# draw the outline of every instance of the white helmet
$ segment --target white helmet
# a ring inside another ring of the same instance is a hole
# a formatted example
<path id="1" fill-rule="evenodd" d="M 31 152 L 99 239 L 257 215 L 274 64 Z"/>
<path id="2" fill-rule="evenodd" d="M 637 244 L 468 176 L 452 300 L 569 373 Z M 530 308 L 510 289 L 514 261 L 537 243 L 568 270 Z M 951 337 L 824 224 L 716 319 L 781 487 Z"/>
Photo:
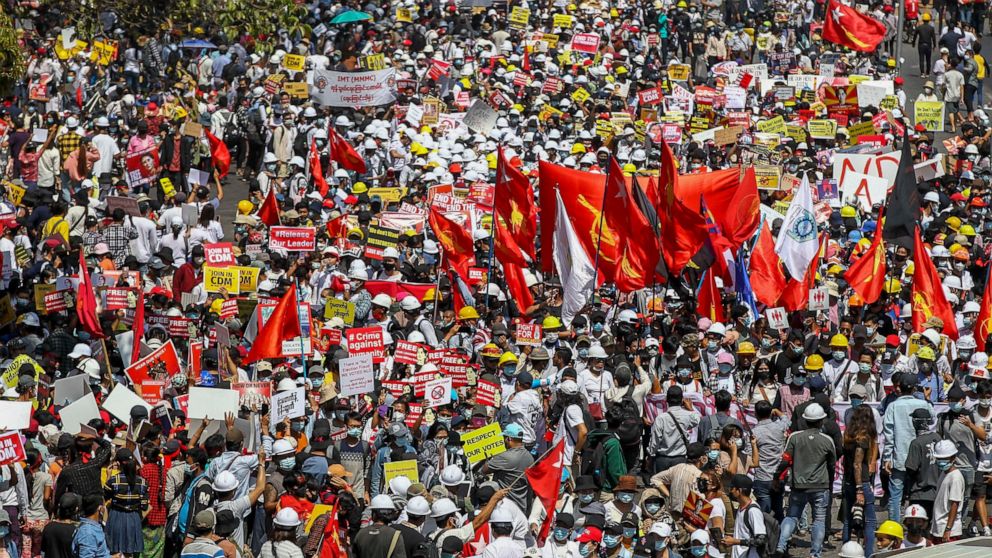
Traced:
<path id="1" fill-rule="evenodd" d="M 274 456 L 288 454 L 295 452 L 294 440 L 291 438 L 280 438 L 273 443 L 272 448 L 272 453 Z"/>
<path id="2" fill-rule="evenodd" d="M 411 295 L 408 295 L 401 300 L 400 305 L 402 310 L 409 311 L 415 311 L 420 309 L 421 305 L 417 298 Z"/>
<path id="3" fill-rule="evenodd" d="M 976 145 L 974 144 L 968 144 L 965 149 L 964 152 L 966 154 L 971 154 L 978 155 L 979 151 Z"/>
<path id="4" fill-rule="evenodd" d="M 448 498 L 441 498 L 434 502 L 431 507 L 431 517 L 437 518 L 449 515 L 458 511 L 458 508 L 452 500 Z"/>
<path id="5" fill-rule="evenodd" d="M 967 313 L 971 312 L 975 313 L 979 313 L 981 309 L 979 304 L 974 301 L 968 301 L 963 305 L 962 313 Z"/>
<path id="6" fill-rule="evenodd" d="M 387 308 L 392 304 L 392 299 L 387 294 L 383 293 L 379 293 L 373 297 L 371 303 L 374 305 Z"/>
<path id="7" fill-rule="evenodd" d="M 975 339 L 972 335 L 962 336 L 958 341 L 957 344 L 958 349 L 969 350 L 973 350 L 977 348 L 977 343 Z"/>
<path id="8" fill-rule="evenodd" d="M 283 378 L 278 382 L 276 391 L 279 392 L 295 390 L 298 387 L 295 381 L 289 378 Z"/>
<path id="9" fill-rule="evenodd" d="M 312 107 L 306 107 L 303 112 L 303 116 L 306 118 L 316 118 L 317 116 L 316 110 Z"/>
<path id="10" fill-rule="evenodd" d="M 370 504 L 370 508 L 373 510 L 388 510 L 395 511 L 396 509 L 395 505 L 391 497 L 385 494 L 379 494 L 373 498 Z"/>
<path id="11" fill-rule="evenodd" d="M 224 493 L 229 492 L 237 488 L 238 484 L 237 478 L 229 471 L 224 470 L 220 472 L 212 483 L 212 487 L 215 492 L 220 492 Z"/>
<path id="12" fill-rule="evenodd" d="M 928 515 L 924 507 L 918 504 L 914 504 L 907 507 L 905 511 L 904 518 L 910 518 L 929 519 Z"/>
<path id="13" fill-rule="evenodd" d="M 399 259 L 400 255 L 397 249 L 393 247 L 388 247 L 383 250 L 382 258 L 388 258 Z"/>
<path id="14" fill-rule="evenodd" d="M 461 468 L 456 465 L 448 465 L 441 471 L 440 480 L 443 486 L 453 486 L 460 485 L 465 479 L 465 475 Z"/>
<path id="15" fill-rule="evenodd" d="M 864 550 L 858 542 L 854 541 L 849 541 L 843 544 L 839 553 L 840 558 L 864 558 L 865 554 Z"/>
<path id="16" fill-rule="evenodd" d="M 407 341 L 414 343 L 425 343 L 426 339 L 424 335 L 419 331 L 414 331 L 409 334 Z"/>
<path id="17" fill-rule="evenodd" d="M 352 123 L 349 118 L 345 115 L 339 115 L 335 120 L 335 126 L 350 127 Z"/>
<path id="18" fill-rule="evenodd" d="M 962 283 L 960 278 L 953 275 L 948 275 L 944 280 L 943 284 L 946 289 L 962 289 Z"/>
<path id="19" fill-rule="evenodd" d="M 421 496 L 415 496 L 407 502 L 406 510 L 408 515 L 421 516 L 425 516 L 429 515 L 431 511 L 430 506 L 426 499 Z"/>
<path id="20" fill-rule="evenodd" d="M 290 166 L 295 166 L 302 169 L 306 166 L 306 164 L 303 158 L 299 156 L 293 156 L 290 161 Z"/>
<path id="21" fill-rule="evenodd" d="M 706 332 L 706 335 L 718 335 L 722 337 L 726 335 L 726 328 L 721 322 L 716 322 L 709 326 Z"/>
<path id="22" fill-rule="evenodd" d="M 500 505 L 491 514 L 489 522 L 492 523 L 496 523 L 511 524 L 513 521 L 513 515 L 507 508 L 507 506 Z"/>
<path id="23" fill-rule="evenodd" d="M 626 309 L 621 311 L 617 317 L 618 321 L 631 324 L 636 323 L 637 319 L 637 313 L 630 309 Z"/>
<path id="24" fill-rule="evenodd" d="M 274 525 L 280 527 L 292 529 L 297 527 L 300 525 L 301 521 L 297 512 L 293 508 L 287 507 L 280 510 L 276 515 L 273 520 Z"/>
<path id="25" fill-rule="evenodd" d="M 935 347 L 939 347 L 940 343 L 940 334 L 935 330 L 931 328 L 927 328 L 922 334 L 922 338 L 923 337 Z"/>
<path id="26" fill-rule="evenodd" d="M 397 476 L 390 480 L 389 485 L 390 492 L 397 495 L 405 498 L 408 490 L 412 483 L 408 477 L 404 476 Z"/>
<path id="27" fill-rule="evenodd" d="M 588 354 L 588 358 L 606 359 L 608 356 L 604 348 L 600 345 L 594 345 L 589 348 Z"/>
<path id="28" fill-rule="evenodd" d="M 270 152 L 268 152 L 264 155 L 263 159 L 263 163 L 276 163 L 278 160 L 274 153 Z"/>

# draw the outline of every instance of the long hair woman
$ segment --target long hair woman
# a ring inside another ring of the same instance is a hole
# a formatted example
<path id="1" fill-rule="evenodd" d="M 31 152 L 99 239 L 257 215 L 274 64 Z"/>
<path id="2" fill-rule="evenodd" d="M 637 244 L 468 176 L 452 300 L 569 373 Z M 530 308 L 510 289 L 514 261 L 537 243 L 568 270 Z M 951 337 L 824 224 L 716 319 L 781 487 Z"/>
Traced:
<path id="1" fill-rule="evenodd" d="M 105 499 L 109 501 L 109 515 L 106 528 L 108 548 L 112 554 L 120 553 L 129 556 L 135 556 L 143 551 L 144 545 L 142 526 L 142 515 L 149 505 L 148 491 L 145 479 L 140 476 L 137 462 L 132 451 L 126 448 L 122 448 L 117 451 L 115 460 L 119 471 L 111 476 L 105 486 Z"/>
<path id="2" fill-rule="evenodd" d="M 843 543 L 851 540 L 858 531 L 863 532 L 863 547 L 873 549 L 876 524 L 873 484 L 879 458 L 878 437 L 874 415 L 871 407 L 863 405 L 854 409 L 844 434 L 843 459 L 843 480 L 842 493 L 844 502 Z"/>

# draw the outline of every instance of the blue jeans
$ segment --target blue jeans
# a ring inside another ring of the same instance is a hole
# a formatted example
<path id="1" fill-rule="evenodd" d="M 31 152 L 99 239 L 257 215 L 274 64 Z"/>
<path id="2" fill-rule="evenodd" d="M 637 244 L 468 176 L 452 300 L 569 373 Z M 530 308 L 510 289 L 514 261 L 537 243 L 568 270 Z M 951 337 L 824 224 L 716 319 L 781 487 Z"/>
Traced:
<path id="1" fill-rule="evenodd" d="M 864 496 L 864 523 L 863 530 L 865 538 L 864 543 L 866 556 L 870 557 L 874 551 L 875 538 L 874 534 L 877 526 L 877 522 L 875 510 L 875 498 L 872 483 L 864 482 L 860 488 Z M 853 539 L 850 527 L 850 511 L 856 503 L 857 486 L 853 484 L 844 483 L 843 488 L 844 517 L 842 534 L 844 543 Z"/>
<path id="2" fill-rule="evenodd" d="M 755 480 L 753 483 L 753 491 L 755 499 L 761 510 L 766 513 L 772 513 L 777 520 L 781 523 L 784 517 L 783 508 L 783 494 L 781 490 L 777 491 L 772 490 L 772 481 L 763 481 Z"/>
<path id="3" fill-rule="evenodd" d="M 901 505 L 903 497 L 905 485 L 906 471 L 904 470 L 893 469 L 889 477 L 889 489 L 890 493 L 888 507 L 888 518 L 899 523 L 901 516 Z"/>
<path id="4" fill-rule="evenodd" d="M 793 490 L 790 495 L 788 513 L 781 526 L 781 532 L 777 548 L 778 552 L 785 552 L 788 544 L 797 527 L 799 518 L 803 512 L 804 507 L 809 503 L 813 514 L 811 558 L 820 558 L 822 551 L 825 534 L 826 516 L 829 502 L 830 492 L 826 489 L 817 489 L 813 490 Z"/>

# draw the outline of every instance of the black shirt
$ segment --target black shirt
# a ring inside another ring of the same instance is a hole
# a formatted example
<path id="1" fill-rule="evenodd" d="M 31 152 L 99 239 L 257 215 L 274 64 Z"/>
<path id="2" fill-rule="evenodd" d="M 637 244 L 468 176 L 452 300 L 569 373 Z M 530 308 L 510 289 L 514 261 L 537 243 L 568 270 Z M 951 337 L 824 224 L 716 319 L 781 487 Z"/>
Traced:
<path id="1" fill-rule="evenodd" d="M 72 550 L 72 543 L 75 532 L 78 527 L 78 523 L 66 523 L 58 521 L 52 521 L 46 525 L 42 532 L 41 547 L 41 554 L 47 558 L 74 558 L 74 554 Z"/>
<path id="2" fill-rule="evenodd" d="M 417 529 L 405 524 L 396 524 L 392 526 L 400 532 L 406 554 L 408 558 L 419 556 L 422 552 L 418 552 L 418 547 L 428 542 L 428 539 L 420 533 Z"/>

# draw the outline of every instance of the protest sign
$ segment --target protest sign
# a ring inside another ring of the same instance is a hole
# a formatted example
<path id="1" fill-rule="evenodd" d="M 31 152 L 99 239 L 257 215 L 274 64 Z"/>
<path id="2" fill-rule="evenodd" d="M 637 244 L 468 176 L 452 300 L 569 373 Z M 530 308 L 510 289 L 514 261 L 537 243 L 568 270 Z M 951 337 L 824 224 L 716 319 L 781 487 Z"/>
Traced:
<path id="1" fill-rule="evenodd" d="M 383 329 L 377 326 L 372 326 L 374 327 L 351 329 L 346 330 L 346 337 L 348 345 L 348 353 L 353 356 L 363 354 L 369 354 L 373 356 L 373 362 L 381 362 L 385 357 Z"/>
<path id="2" fill-rule="evenodd" d="M 257 291 L 257 284 L 261 269 L 257 267 L 247 266 L 237 266 L 235 269 L 237 270 L 239 279 L 238 283 L 239 287 L 237 292 L 240 294 L 253 292 Z"/>
<path id="3" fill-rule="evenodd" d="M 916 101 L 914 104 L 914 123 L 918 125 L 922 124 L 927 131 L 934 132 L 943 132 L 944 128 L 945 112 L 945 103 L 941 101 Z"/>
<path id="4" fill-rule="evenodd" d="M 21 430 L 29 428 L 30 419 L 32 415 L 32 402 L 28 401 L 0 401 L 0 426 L 0 430 L 4 429 L 11 430 Z"/>
<path id="5" fill-rule="evenodd" d="M 829 310 L 829 293 L 827 287 L 817 287 L 809 291 L 808 309 L 811 311 L 825 311 Z"/>
<path id="6" fill-rule="evenodd" d="M 339 371 L 340 395 L 345 397 L 369 393 L 374 390 L 374 374 L 372 354 L 361 354 L 339 360 L 338 367 Z"/>
<path id="7" fill-rule="evenodd" d="M 125 160 L 127 173 L 126 174 L 127 182 L 129 186 L 133 187 L 149 184 L 156 179 L 159 171 L 159 156 L 157 147 L 147 150 L 127 155 Z M 108 211 L 110 211 L 109 204 Z"/>
<path id="8" fill-rule="evenodd" d="M 233 389 L 207 388 L 190 387 L 188 404 L 187 417 L 191 419 L 203 419 L 208 418 L 213 420 L 224 419 L 227 413 L 237 414 L 240 407 L 240 395 L 238 391 Z"/>
<path id="9" fill-rule="evenodd" d="M 705 497 L 694 490 L 690 490 L 682 509 L 682 515 L 684 520 L 698 529 L 705 529 L 709 518 L 713 510 L 713 506 Z"/>
<path id="10" fill-rule="evenodd" d="M 425 385 L 425 393 L 424 400 L 426 407 L 435 408 L 440 406 L 449 404 L 451 402 L 452 378 L 447 377 L 428 381 Z"/>
<path id="11" fill-rule="evenodd" d="M 0 435 L 0 466 L 21 462 L 26 459 L 25 450 L 21 440 L 21 436 L 19 432 L 8 432 Z"/>
<path id="12" fill-rule="evenodd" d="M 807 124 L 808 131 L 811 137 L 815 139 L 835 139 L 837 128 L 837 122 L 833 120 L 825 120 L 810 120 Z"/>
<path id="13" fill-rule="evenodd" d="M 59 415 L 63 425 L 63 431 L 74 435 L 79 433 L 80 429 L 80 425 L 86 424 L 91 420 L 95 418 L 100 418 L 100 413 L 93 393 L 86 393 L 79 399 L 60 409 Z"/>
<path id="14" fill-rule="evenodd" d="M 477 384 L 476 389 L 476 403 L 482 405 L 493 407 L 500 407 L 501 388 L 498 384 L 484 380 L 480 380 Z"/>
<path id="15" fill-rule="evenodd" d="M 134 217 L 139 217 L 141 216 L 137 200 L 134 198 L 118 196 L 107 196 L 105 199 L 107 213 L 111 214 L 118 208 L 122 209 L 125 213 Z"/>
<path id="16" fill-rule="evenodd" d="M 130 389 L 122 384 L 116 384 L 114 388 L 104 401 L 102 406 L 106 411 L 125 424 L 130 424 L 130 412 L 133 407 L 137 405 L 143 406 L 150 411 L 152 407 L 134 392 Z"/>
<path id="17" fill-rule="evenodd" d="M 147 380 L 138 385 L 140 397 L 153 406 L 161 400 L 165 386 L 165 381 L 161 380 Z"/>
<path id="18" fill-rule="evenodd" d="M 282 351 L 284 355 L 289 356 L 311 355 L 313 351 L 311 336 L 313 329 L 313 325 L 311 321 L 311 305 L 307 302 L 300 302 L 298 305 L 298 314 L 301 327 L 302 336 L 294 339 L 284 340 L 282 344 Z M 259 331 L 261 331 L 265 323 L 271 315 L 276 306 L 276 302 L 267 302 L 258 306 Z"/>
<path id="19" fill-rule="evenodd" d="M 306 395 L 305 388 L 301 387 L 296 389 L 280 392 L 272 395 L 270 409 L 272 424 L 278 424 L 287 418 L 291 419 L 301 417 L 305 415 L 306 403 Z"/>
<path id="20" fill-rule="evenodd" d="M 383 251 L 388 248 L 397 248 L 400 232 L 399 230 L 374 225 L 369 225 L 367 229 L 365 255 L 372 259 L 381 260 L 383 257 Z"/>
<path id="21" fill-rule="evenodd" d="M 313 70 L 313 81 L 310 93 L 313 100 L 322 106 L 345 107 L 377 106 L 395 102 L 395 69 L 391 68 L 376 71 L 356 72 L 336 72 L 318 68 Z"/>
<path id="22" fill-rule="evenodd" d="M 350 327 L 354 324 L 355 314 L 355 307 L 354 303 L 340 299 L 328 298 L 325 303 L 324 314 L 324 319 L 330 319 L 335 317 L 339 317 L 344 321 L 345 325 Z"/>
<path id="23" fill-rule="evenodd" d="M 542 326 L 538 324 L 517 324 L 515 334 L 516 344 L 521 345 L 540 346 L 543 338 L 543 333 Z"/>
<path id="24" fill-rule="evenodd" d="M 787 321 L 788 314 L 784 308 L 780 307 L 770 308 L 766 309 L 765 314 L 770 327 L 777 329 L 784 329 L 788 327 L 788 319 Z"/>
<path id="25" fill-rule="evenodd" d="M 493 423 L 484 427 L 465 433 L 461 438 L 465 455 L 470 464 L 474 464 L 506 451 L 503 434 L 499 423 Z"/>
<path id="26" fill-rule="evenodd" d="M 407 460 L 384 463 L 384 482 L 387 487 L 392 479 L 401 476 L 405 476 L 414 484 L 419 482 L 419 476 L 417 459 Z"/>
<path id="27" fill-rule="evenodd" d="M 294 71 L 300 71 L 304 70 L 306 60 L 306 56 L 291 54 L 285 54 L 282 59 L 282 67 L 287 70 Z"/>
<path id="28" fill-rule="evenodd" d="M 269 249 L 277 250 L 311 252 L 316 249 L 316 229 L 312 227 L 296 227 L 274 226 L 270 228 L 269 241 Z"/>
<path id="29" fill-rule="evenodd" d="M 208 293 L 220 293 L 224 288 L 228 294 L 239 294 L 240 290 L 240 274 L 239 269 L 233 266 L 227 267 L 218 267 L 203 265 L 203 272 L 204 291 Z"/>
<path id="30" fill-rule="evenodd" d="M 481 100 L 477 100 L 467 111 L 463 120 L 463 124 L 473 131 L 485 135 L 489 135 L 495 125 L 498 115 L 496 111 L 485 102 Z"/>
<path id="31" fill-rule="evenodd" d="M 578 33 L 574 35 L 570 44 L 570 49 L 573 51 L 594 54 L 598 51 L 600 43 L 600 35 L 593 33 Z"/>
<path id="32" fill-rule="evenodd" d="M 135 385 L 139 385 L 146 380 L 153 379 L 153 375 L 160 376 L 165 374 L 172 376 L 181 371 L 178 354 L 171 339 L 164 344 L 125 369 L 125 372 Z"/>
<path id="33" fill-rule="evenodd" d="M 230 266 L 235 264 L 235 260 L 232 243 L 227 242 L 221 242 L 223 243 L 203 244 L 205 259 L 205 264 L 209 266 L 220 267 Z"/>
<path id="34" fill-rule="evenodd" d="M 54 404 L 59 406 L 66 405 L 79 399 L 88 393 L 91 393 L 87 379 L 87 375 L 77 375 L 54 381 L 54 393 L 53 400 Z M 0 410 L 1 415 L 3 410 Z"/>
<path id="35" fill-rule="evenodd" d="M 259 382 L 240 382 L 231 384 L 232 389 L 238 392 L 240 405 L 249 409 L 261 409 L 262 405 L 268 403 L 271 399 L 271 395 L 272 383 L 267 381 Z"/>
<path id="36" fill-rule="evenodd" d="M 424 345 L 407 341 L 402 339 L 397 341 L 394 353 L 394 362 L 402 364 L 411 364 L 420 365 L 426 362 L 426 348 Z"/>

